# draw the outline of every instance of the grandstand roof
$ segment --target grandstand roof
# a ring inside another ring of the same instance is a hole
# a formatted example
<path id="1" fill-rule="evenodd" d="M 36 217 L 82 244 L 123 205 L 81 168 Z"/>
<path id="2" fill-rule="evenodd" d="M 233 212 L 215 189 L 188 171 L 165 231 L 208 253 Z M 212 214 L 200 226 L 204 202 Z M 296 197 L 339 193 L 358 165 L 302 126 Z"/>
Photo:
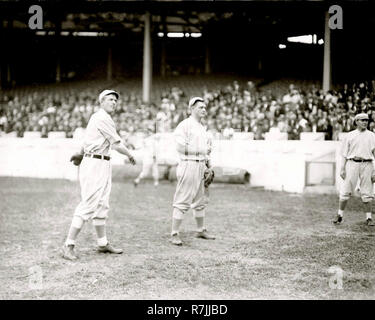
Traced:
<path id="1" fill-rule="evenodd" d="M 155 66 L 161 61 L 162 45 L 166 45 L 167 64 L 180 72 L 194 72 L 193 67 L 200 71 L 205 58 L 204 46 L 210 49 L 210 64 L 212 72 L 241 72 L 253 74 L 259 71 L 263 76 L 284 76 L 289 73 L 305 77 L 321 77 L 323 51 L 322 40 L 324 36 L 324 16 L 329 7 L 338 2 L 326 1 L 231 1 L 227 0 L 207 1 L 129 1 L 125 0 L 111 1 L 79 1 L 58 0 L 35 2 L 43 8 L 43 31 L 28 29 L 28 22 L 30 18 L 29 7 L 35 3 L 27 1 L 0 1 L 0 35 L 3 36 L 6 50 L 0 51 L 0 62 L 17 61 L 13 65 L 19 81 L 30 73 L 30 65 L 42 60 L 49 77 L 53 78 L 56 52 L 62 52 L 66 72 L 96 64 L 95 70 L 104 70 L 105 53 L 101 51 L 95 43 L 101 43 L 101 47 L 113 47 L 114 64 L 117 56 L 126 56 L 119 65 L 118 73 L 137 74 L 143 69 L 141 56 L 143 40 L 144 14 L 149 11 L 152 17 L 153 51 Z M 375 30 L 374 1 L 339 1 L 343 11 L 343 29 L 331 31 L 331 46 L 332 74 L 333 80 L 359 78 L 374 78 L 375 63 L 372 47 L 373 30 Z M 181 32 L 186 34 L 200 32 L 203 36 L 196 40 L 191 38 L 179 41 L 172 39 L 159 38 L 156 33 Z M 288 36 L 314 35 L 315 44 L 289 43 Z M 77 33 L 89 31 L 99 33 L 102 39 L 71 37 Z M 58 28 L 64 33 L 61 41 L 55 41 L 54 36 Z M 34 50 L 24 51 L 26 45 Z M 89 72 L 87 67 L 81 74 Z M 7 75 L 3 71 L 2 78 Z M 38 75 L 33 74 L 33 79 Z"/>
<path id="2" fill-rule="evenodd" d="M 261 33 L 271 28 L 274 34 L 290 35 L 323 31 L 324 19 L 324 13 L 332 3 L 328 1 L 199 1 L 131 1 L 125 0 L 115 1 L 42 1 L 37 3 L 43 8 L 44 20 L 44 30 L 55 30 L 57 21 L 61 21 L 61 29 L 65 31 L 133 32 L 141 32 L 143 28 L 144 14 L 145 10 L 152 12 L 153 32 L 202 32 L 211 30 L 219 27 L 231 30 L 237 29 L 244 30 L 251 29 Z M 31 3 L 15 1 L 1 1 L 0 6 L 0 19 L 4 21 L 11 20 L 13 29 L 28 29 L 27 23 L 30 16 L 28 9 Z M 363 1 L 344 1 L 342 4 L 345 16 L 345 24 L 353 26 L 365 23 L 371 28 L 375 27 L 375 20 L 372 15 L 372 10 L 366 10 L 371 6 L 371 2 Z"/>

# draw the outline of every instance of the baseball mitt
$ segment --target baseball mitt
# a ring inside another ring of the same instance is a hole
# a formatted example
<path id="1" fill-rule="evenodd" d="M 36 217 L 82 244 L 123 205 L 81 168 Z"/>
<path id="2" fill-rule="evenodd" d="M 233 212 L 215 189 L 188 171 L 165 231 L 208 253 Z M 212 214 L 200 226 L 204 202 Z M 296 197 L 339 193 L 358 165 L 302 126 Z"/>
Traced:
<path id="1" fill-rule="evenodd" d="M 73 155 L 70 159 L 70 160 L 75 166 L 79 166 L 81 163 L 83 158 L 83 154 L 79 153 L 77 153 Z"/>
<path id="2" fill-rule="evenodd" d="M 204 185 L 207 189 L 212 182 L 213 182 L 215 174 L 213 169 L 209 168 L 207 168 L 204 173 Z"/>

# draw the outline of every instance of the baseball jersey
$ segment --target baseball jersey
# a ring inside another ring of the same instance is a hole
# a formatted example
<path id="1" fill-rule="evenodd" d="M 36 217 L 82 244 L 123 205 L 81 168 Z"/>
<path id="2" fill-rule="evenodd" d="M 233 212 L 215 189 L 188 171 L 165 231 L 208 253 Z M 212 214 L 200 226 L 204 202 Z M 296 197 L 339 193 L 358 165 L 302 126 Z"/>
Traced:
<path id="1" fill-rule="evenodd" d="M 109 155 L 112 145 L 117 142 L 121 141 L 121 138 L 116 131 L 114 122 L 111 117 L 104 109 L 100 108 L 99 110 L 92 115 L 87 126 L 84 139 L 83 146 L 85 153 L 92 153 L 104 155 Z"/>
<path id="2" fill-rule="evenodd" d="M 177 151 L 181 160 L 209 160 L 209 153 L 211 146 L 212 142 L 209 137 L 206 130 L 202 124 L 190 116 L 190 117 L 182 121 L 176 128 L 174 132 L 174 136 L 177 147 Z"/>
<path id="3" fill-rule="evenodd" d="M 342 156 L 347 159 L 351 159 L 355 157 L 359 157 L 365 159 L 374 159 L 372 152 L 375 148 L 375 134 L 368 130 L 360 131 L 356 129 L 347 134 L 346 138 L 343 143 Z"/>

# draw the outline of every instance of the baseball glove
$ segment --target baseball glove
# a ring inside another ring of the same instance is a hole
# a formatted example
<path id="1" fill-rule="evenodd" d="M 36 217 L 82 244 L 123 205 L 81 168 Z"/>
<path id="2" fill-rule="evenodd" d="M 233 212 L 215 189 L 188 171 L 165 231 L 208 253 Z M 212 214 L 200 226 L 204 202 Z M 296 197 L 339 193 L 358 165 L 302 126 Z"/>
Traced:
<path id="1" fill-rule="evenodd" d="M 70 160 L 75 166 L 79 166 L 81 163 L 83 158 L 83 154 L 79 153 L 75 153 L 70 159 Z"/>
<path id="2" fill-rule="evenodd" d="M 205 188 L 209 188 L 207 187 L 213 182 L 215 174 L 213 169 L 209 168 L 207 168 L 204 173 L 204 184 Z"/>

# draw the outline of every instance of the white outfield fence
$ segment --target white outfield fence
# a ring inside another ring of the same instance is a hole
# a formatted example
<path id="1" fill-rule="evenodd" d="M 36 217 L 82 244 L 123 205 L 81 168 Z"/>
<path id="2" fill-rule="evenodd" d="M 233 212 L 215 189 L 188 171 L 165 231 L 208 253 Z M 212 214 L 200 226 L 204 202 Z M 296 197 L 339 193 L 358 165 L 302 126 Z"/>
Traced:
<path id="1" fill-rule="evenodd" d="M 250 175 L 250 185 L 256 187 L 263 187 L 267 190 L 283 191 L 299 193 L 303 193 L 307 187 L 316 187 L 329 185 L 335 193 L 340 182 L 336 168 L 339 160 L 337 156 L 341 141 L 302 140 L 213 140 L 212 166 L 221 168 L 221 174 L 231 176 L 241 169 L 247 171 Z M 59 178 L 73 180 L 77 179 L 77 168 L 69 160 L 72 154 L 80 150 L 80 141 L 76 139 L 70 139 L 60 138 L 56 139 L 38 138 L 22 138 L 2 137 L 0 141 L 0 176 L 28 177 L 39 178 Z M 159 165 L 177 165 L 178 159 L 171 134 L 162 134 L 160 140 Z M 112 165 L 124 165 L 125 157 L 112 150 Z M 133 151 L 138 162 L 142 162 L 142 149 Z"/>

